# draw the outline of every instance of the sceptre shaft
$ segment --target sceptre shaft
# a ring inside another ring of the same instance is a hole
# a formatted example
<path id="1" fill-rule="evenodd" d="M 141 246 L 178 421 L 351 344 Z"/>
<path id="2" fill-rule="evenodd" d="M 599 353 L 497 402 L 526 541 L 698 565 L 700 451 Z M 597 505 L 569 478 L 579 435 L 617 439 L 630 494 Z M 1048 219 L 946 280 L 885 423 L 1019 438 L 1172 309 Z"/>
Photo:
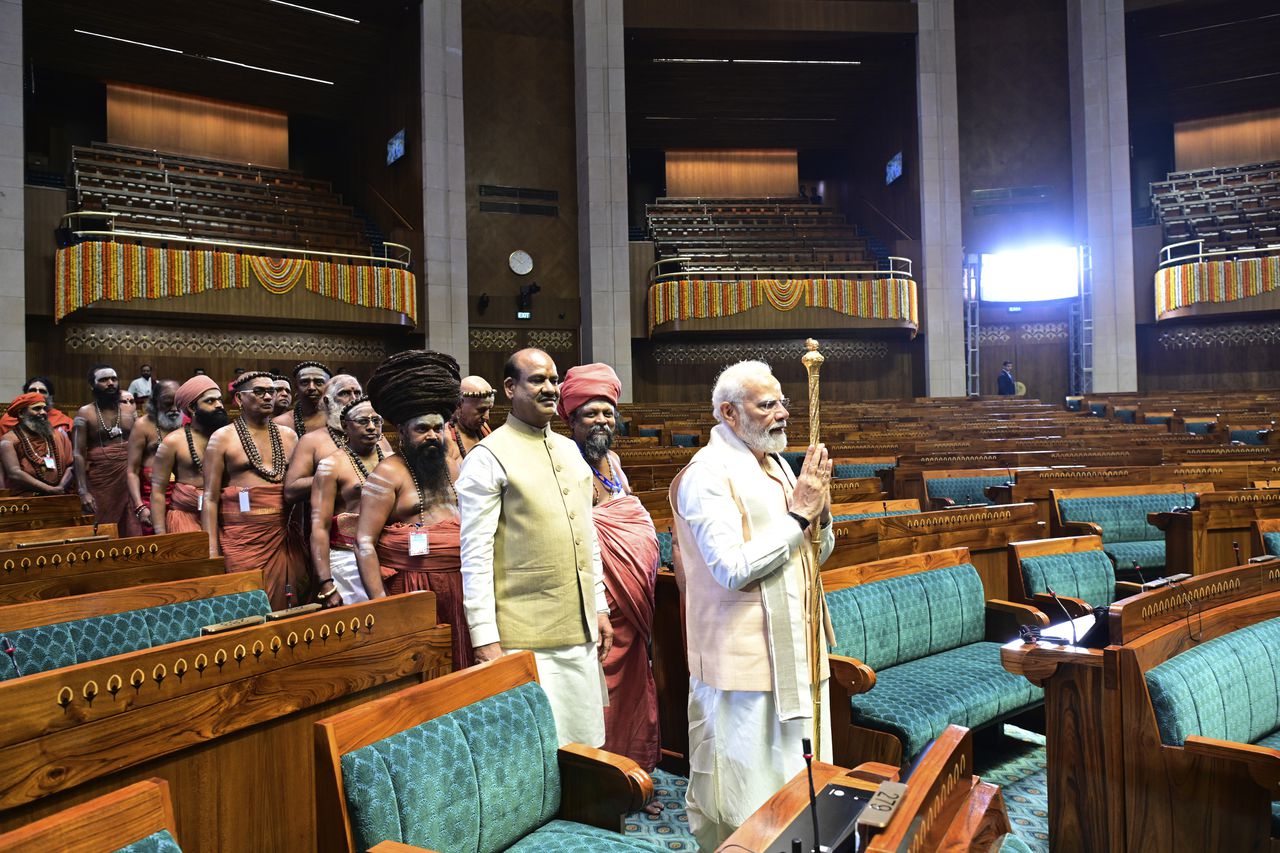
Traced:
<path id="1" fill-rule="evenodd" d="M 820 664 L 822 644 L 825 639 L 823 628 L 820 573 L 821 523 L 811 524 L 810 549 L 812 576 L 809 593 L 809 617 L 810 629 L 808 638 L 809 656 L 809 670 L 813 711 L 813 732 L 814 756 L 821 761 L 821 699 Z M 820 439 L 820 411 L 819 372 L 825 357 L 818 351 L 818 342 L 811 338 L 806 340 L 806 352 L 801 360 L 807 372 L 809 413 L 809 445 L 816 447 Z"/>

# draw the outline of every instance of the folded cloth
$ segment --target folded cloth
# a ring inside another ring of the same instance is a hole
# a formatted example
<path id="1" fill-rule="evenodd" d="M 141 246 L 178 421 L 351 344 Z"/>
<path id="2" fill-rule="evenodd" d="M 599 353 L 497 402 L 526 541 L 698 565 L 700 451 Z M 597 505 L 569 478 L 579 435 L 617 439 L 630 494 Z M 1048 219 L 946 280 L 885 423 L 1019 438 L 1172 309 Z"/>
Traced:
<path id="1" fill-rule="evenodd" d="M 331 576 L 343 604 L 352 604 L 369 600 L 360 577 L 355 553 L 350 550 L 331 548 L 329 564 Z"/>
<path id="2" fill-rule="evenodd" d="M 143 505 L 149 506 L 152 492 L 152 469 L 149 465 L 141 469 L 140 476 L 140 496 Z M 172 499 L 174 482 L 171 478 L 165 489 L 166 501 L 166 508 Z M 153 535 L 155 531 L 152 525 L 140 522 L 144 535 Z"/>
<path id="3" fill-rule="evenodd" d="M 95 521 L 99 524 L 116 523 L 120 537 L 134 537 L 142 535 L 142 527 L 134 512 L 127 486 L 127 443 L 115 442 L 104 446 L 91 447 L 88 454 L 86 476 L 88 490 L 94 499 L 96 506 Z"/>
<path id="4" fill-rule="evenodd" d="M 288 508 L 285 503 L 282 484 L 266 484 L 248 488 L 230 485 L 221 492 L 219 541 L 228 572 L 262 569 L 267 593 L 273 608 L 280 609 L 308 601 L 306 562 L 296 541 L 287 534 Z M 249 493 L 249 510 L 241 513 L 239 496 L 243 490 Z M 290 601 L 287 596 L 287 586 L 291 586 L 294 596 Z"/>
<path id="5" fill-rule="evenodd" d="M 201 502 L 202 488 L 179 482 L 173 482 L 166 498 L 166 529 L 168 533 L 198 532 L 203 530 L 201 514 Z"/>
<path id="6" fill-rule="evenodd" d="M 387 593 L 395 594 L 424 589 L 433 591 L 437 598 L 437 621 L 451 624 L 452 636 L 453 670 L 457 670 L 471 665 L 475 661 L 467 624 L 460 567 L 460 525 L 457 517 L 423 527 L 399 523 L 385 526 L 376 546 Z M 428 537 L 429 553 L 414 557 L 409 554 L 410 534 L 426 530 Z"/>
<path id="7" fill-rule="evenodd" d="M 355 546 L 355 530 L 358 517 L 358 513 L 336 513 L 332 519 L 330 527 L 330 548 L 353 551 Z"/>

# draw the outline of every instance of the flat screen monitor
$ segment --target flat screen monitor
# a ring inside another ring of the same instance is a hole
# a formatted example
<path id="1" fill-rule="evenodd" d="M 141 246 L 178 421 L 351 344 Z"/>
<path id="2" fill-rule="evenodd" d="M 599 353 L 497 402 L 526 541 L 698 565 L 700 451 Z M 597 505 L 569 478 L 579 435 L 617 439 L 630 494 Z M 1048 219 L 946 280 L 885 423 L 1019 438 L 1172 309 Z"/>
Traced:
<path id="1" fill-rule="evenodd" d="M 1079 254 L 1076 247 L 1050 245 L 1029 247 L 981 255 L 980 284 L 980 300 L 990 302 L 1026 302 L 1045 301 L 1075 297 L 1079 291 Z"/>
<path id="2" fill-rule="evenodd" d="M 891 184 L 902 176 L 903 166 L 903 157 L 902 152 L 898 152 L 887 162 L 885 172 L 885 181 L 886 185 Z"/>
<path id="3" fill-rule="evenodd" d="M 387 147 L 387 155 L 386 162 L 389 166 L 403 157 L 405 153 L 405 130 L 401 129 L 388 140 Z"/>

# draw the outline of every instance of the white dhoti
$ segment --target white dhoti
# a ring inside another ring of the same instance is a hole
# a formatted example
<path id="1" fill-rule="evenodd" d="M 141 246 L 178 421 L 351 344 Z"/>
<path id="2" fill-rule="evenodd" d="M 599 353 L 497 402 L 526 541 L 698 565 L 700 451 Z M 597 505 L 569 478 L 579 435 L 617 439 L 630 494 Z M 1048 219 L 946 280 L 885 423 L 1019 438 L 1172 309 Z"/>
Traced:
<path id="1" fill-rule="evenodd" d="M 330 547 L 329 558 L 331 577 L 344 605 L 367 601 L 369 600 L 360 577 L 356 557 L 353 551 Z"/>
<path id="2" fill-rule="evenodd" d="M 605 739 L 603 708 L 608 704 L 608 693 L 595 642 L 533 651 L 538 673 L 538 680 L 548 698 L 556 725 L 559 744 L 578 743 L 593 747 L 600 747 Z M 507 653 L 519 650 L 509 649 Z"/>
<path id="3" fill-rule="evenodd" d="M 690 777 L 687 792 L 687 811 L 691 830 L 702 851 L 712 852 L 790 779 L 805 768 L 802 738 L 812 737 L 811 718 L 779 721 L 772 692 L 718 690 L 691 677 L 688 708 Z M 828 681 L 823 681 L 821 754 L 816 759 L 831 762 L 831 734 L 830 711 L 826 700 Z"/>

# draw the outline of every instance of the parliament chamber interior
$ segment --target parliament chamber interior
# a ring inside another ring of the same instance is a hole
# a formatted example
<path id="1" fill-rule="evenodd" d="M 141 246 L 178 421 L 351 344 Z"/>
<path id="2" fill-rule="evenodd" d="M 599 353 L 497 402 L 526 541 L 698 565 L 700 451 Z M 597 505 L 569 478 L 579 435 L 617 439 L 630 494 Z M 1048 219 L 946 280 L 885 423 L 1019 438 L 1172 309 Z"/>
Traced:
<path id="1" fill-rule="evenodd" d="M 0 329 L 0 386 L 9 395 L 0 440 L 0 851 L 353 851 L 1179 853 L 1280 853 L 1280 51 L 1274 0 L 209 0 L 0 0 Z"/>

